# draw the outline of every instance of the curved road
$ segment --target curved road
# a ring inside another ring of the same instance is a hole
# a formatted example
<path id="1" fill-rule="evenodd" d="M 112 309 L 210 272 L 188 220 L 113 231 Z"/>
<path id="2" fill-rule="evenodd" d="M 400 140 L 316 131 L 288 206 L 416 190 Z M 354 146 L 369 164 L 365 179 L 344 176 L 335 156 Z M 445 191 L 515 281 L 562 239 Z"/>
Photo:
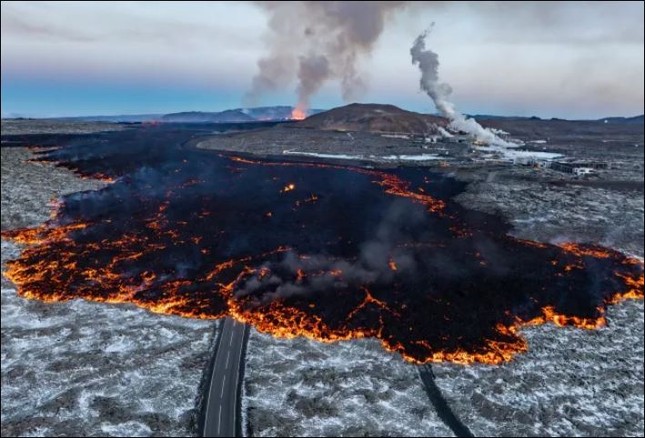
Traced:
<path id="1" fill-rule="evenodd" d="M 245 344 L 249 327 L 230 318 L 226 318 L 223 323 L 217 346 L 213 363 L 211 379 L 209 383 L 204 413 L 203 436 L 208 437 L 233 437 L 238 435 L 239 412 L 238 407 L 241 374 L 243 367 Z"/>

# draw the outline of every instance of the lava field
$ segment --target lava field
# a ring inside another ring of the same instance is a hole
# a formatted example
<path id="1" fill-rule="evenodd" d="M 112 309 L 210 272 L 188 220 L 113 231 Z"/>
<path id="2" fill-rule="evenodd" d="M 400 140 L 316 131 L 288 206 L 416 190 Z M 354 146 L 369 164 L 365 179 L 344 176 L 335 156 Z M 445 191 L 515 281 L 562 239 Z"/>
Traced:
<path id="1" fill-rule="evenodd" d="M 85 177 L 99 178 L 112 182 L 102 190 L 74 193 L 56 201 L 50 221 L 36 228 L 3 231 L 3 237 L 28 245 L 17 259 L 9 262 L 6 274 L 25 298 L 55 301 L 81 298 L 92 301 L 135 304 L 155 312 L 198 318 L 232 317 L 255 326 L 258 330 L 282 337 L 303 336 L 325 342 L 367 337 L 378 338 L 384 347 L 415 363 L 447 361 L 501 363 L 528 348 L 518 329 L 524 325 L 548 323 L 592 329 L 605 325 L 605 307 L 627 298 L 643 298 L 643 263 L 600 246 L 569 243 L 556 245 L 517 239 L 507 234 L 510 228 L 501 218 L 463 208 L 451 199 L 463 190 L 465 184 L 423 168 L 369 169 L 316 162 L 278 161 L 193 149 L 190 141 L 209 129 L 177 126 L 149 126 L 122 131 L 52 139 L 18 139 L 34 146 L 48 146 L 39 152 L 38 160 L 55 162 Z"/>

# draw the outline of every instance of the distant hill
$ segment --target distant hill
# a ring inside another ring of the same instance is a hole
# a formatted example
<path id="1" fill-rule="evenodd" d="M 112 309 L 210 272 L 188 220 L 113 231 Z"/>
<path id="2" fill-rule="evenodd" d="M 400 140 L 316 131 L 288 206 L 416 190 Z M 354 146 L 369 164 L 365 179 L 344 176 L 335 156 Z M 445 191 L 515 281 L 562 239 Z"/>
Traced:
<path id="1" fill-rule="evenodd" d="M 447 123 L 446 118 L 407 111 L 392 105 L 378 104 L 362 104 L 354 103 L 346 106 L 336 108 L 311 116 L 295 125 L 299 127 L 329 130 L 382 132 L 410 134 L 414 133 L 425 134 L 438 132 L 437 126 L 445 127 Z"/>
<path id="2" fill-rule="evenodd" d="M 417 113 L 405 110 L 389 104 L 362 104 L 354 103 L 345 106 L 336 108 L 311 116 L 297 124 L 299 127 L 347 131 L 362 131 L 404 133 L 431 133 L 437 131 L 437 126 L 443 126 L 447 125 L 447 120 L 438 116 Z"/>
<path id="3" fill-rule="evenodd" d="M 242 110 L 237 109 L 235 110 L 227 110 L 219 112 L 200 112 L 196 111 L 173 113 L 162 116 L 160 120 L 163 122 L 190 123 L 224 123 L 247 122 L 255 121 L 256 119 L 243 112 Z"/>
<path id="4" fill-rule="evenodd" d="M 269 106 L 268 107 L 240 108 L 218 112 L 207 112 L 195 111 L 166 114 L 160 118 L 161 121 L 166 122 L 199 123 L 233 123 L 259 121 L 277 121 L 290 120 L 293 107 L 289 106 Z M 314 114 L 322 112 L 324 110 L 313 109 L 308 112 Z"/>
<path id="5" fill-rule="evenodd" d="M 53 118 L 51 119 L 70 121 L 97 122 L 124 123 L 135 123 L 159 120 L 162 116 L 162 114 L 136 114 L 134 115 L 128 115 L 88 116 L 66 117 Z"/>
<path id="6" fill-rule="evenodd" d="M 481 115 L 476 115 L 468 116 L 474 118 L 479 121 L 486 120 L 495 121 L 493 120 L 508 121 L 543 120 L 560 121 L 564 122 L 569 121 L 599 122 L 603 123 L 620 124 L 644 124 L 644 115 L 639 115 L 631 117 L 606 117 L 598 119 L 567 119 L 555 117 L 548 119 L 542 119 L 536 116 L 527 117 L 517 116 L 503 116 L 483 114 Z"/>
<path id="7" fill-rule="evenodd" d="M 265 107 L 245 108 L 240 110 L 259 121 L 281 120 L 290 120 L 293 107 L 291 106 L 269 106 Z M 309 109 L 308 112 L 310 116 L 325 111 L 321 109 Z"/>
<path id="8" fill-rule="evenodd" d="M 609 117 L 598 119 L 599 122 L 615 124 L 644 124 L 644 115 L 638 115 L 631 117 Z"/>
<path id="9" fill-rule="evenodd" d="M 468 114 L 467 117 L 473 118 L 478 121 L 483 120 L 507 120 L 511 121 L 518 120 L 543 120 L 537 116 L 505 116 L 485 114 L 480 114 L 474 115 Z"/>
<path id="10" fill-rule="evenodd" d="M 283 121 L 291 119 L 292 106 L 272 106 L 248 108 L 238 108 L 215 112 L 191 111 L 163 114 L 104 115 L 44 118 L 69 121 L 81 121 L 86 122 L 93 121 L 97 121 L 117 123 L 136 123 L 153 121 L 157 121 L 187 123 L 239 123 L 257 121 Z M 17 114 L 12 114 L 2 119 L 29 119 Z M 309 115 L 315 114 L 325 111 L 320 109 L 309 109 Z"/>
<path id="11" fill-rule="evenodd" d="M 309 116 L 305 121 L 298 123 L 298 126 L 334 130 L 397 132 L 425 132 L 424 129 L 434 125 L 445 126 L 447 120 L 438 116 L 418 113 L 404 110 L 392 105 L 382 104 L 359 104 L 355 103 L 327 111 L 319 109 L 309 109 Z M 281 105 L 249 108 L 239 108 L 216 112 L 192 111 L 163 114 L 104 115 L 43 118 L 70 121 L 96 121 L 118 123 L 136 123 L 152 121 L 195 123 L 240 123 L 258 121 L 283 121 L 291 119 L 292 106 Z M 542 121 L 541 117 L 505 116 L 480 114 L 468 116 L 480 121 Z M 644 114 L 631 117 L 607 117 L 594 120 L 582 120 L 588 122 L 596 122 L 612 124 L 644 124 Z M 32 119 L 12 114 L 2 119 Z M 555 121 L 568 121 L 565 119 L 551 118 Z"/>

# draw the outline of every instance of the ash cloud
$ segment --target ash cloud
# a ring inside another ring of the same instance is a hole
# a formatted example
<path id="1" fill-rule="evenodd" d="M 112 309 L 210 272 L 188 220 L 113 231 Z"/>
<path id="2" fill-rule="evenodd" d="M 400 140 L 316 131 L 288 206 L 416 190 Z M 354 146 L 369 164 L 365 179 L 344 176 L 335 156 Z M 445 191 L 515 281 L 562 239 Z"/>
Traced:
<path id="1" fill-rule="evenodd" d="M 259 72 L 253 79 L 251 88 L 246 96 L 247 104 L 255 104 L 261 95 L 288 85 L 297 74 L 298 108 L 305 110 L 311 98 L 328 80 L 340 80 L 343 98 L 347 100 L 358 96 L 365 87 L 365 81 L 359 72 L 356 65 L 360 57 L 369 55 L 382 32 L 388 19 L 394 11 L 403 7 L 408 2 L 396 1 L 372 1 L 368 2 L 350 1 L 313 1 L 309 2 L 256 2 L 270 14 L 269 25 L 270 33 L 267 38 L 269 53 L 258 61 Z"/>
<path id="2" fill-rule="evenodd" d="M 449 100 L 452 89 L 448 83 L 440 82 L 438 71 L 439 63 L 438 54 L 426 48 L 426 39 L 435 23 L 417 37 L 410 51 L 412 63 L 417 65 L 421 72 L 420 87 L 433 101 L 440 114 L 451 121 L 450 125 L 453 129 L 465 132 L 473 136 L 476 140 L 484 143 L 507 147 L 516 145 L 500 138 L 489 130 L 483 127 L 475 120 L 467 117 L 458 111 L 454 103 Z"/>

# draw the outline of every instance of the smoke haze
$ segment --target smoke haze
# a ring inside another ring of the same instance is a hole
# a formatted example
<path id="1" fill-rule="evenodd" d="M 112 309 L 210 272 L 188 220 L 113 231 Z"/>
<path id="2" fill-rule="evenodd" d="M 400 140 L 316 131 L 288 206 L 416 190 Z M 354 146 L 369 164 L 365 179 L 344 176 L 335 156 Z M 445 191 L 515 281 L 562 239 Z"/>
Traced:
<path id="1" fill-rule="evenodd" d="M 260 277 L 256 276 L 251 277 L 235 293 L 236 299 L 257 293 L 256 303 L 265 305 L 276 299 L 332 293 L 337 290 L 351 287 L 360 289 L 365 284 L 387 285 L 393 281 L 397 271 L 399 275 L 415 276 L 418 270 L 414 247 L 398 246 L 401 241 L 414 241 L 420 236 L 428 236 L 426 229 L 428 225 L 424 219 L 425 211 L 421 205 L 402 201 L 390 204 L 384 216 L 374 231 L 374 235 L 360 244 L 360 250 L 356 258 L 352 259 L 333 257 L 323 254 L 301 255 L 288 251 L 282 260 L 264 263 L 260 270 L 265 269 L 270 275 Z M 397 268 L 392 270 L 392 263 Z"/>
<path id="2" fill-rule="evenodd" d="M 370 54 L 392 12 L 404 6 L 406 2 L 390 1 L 359 2 L 355 1 L 313 1 L 309 2 L 258 2 L 257 4 L 270 14 L 269 25 L 270 33 L 267 39 L 270 53 L 258 61 L 259 71 L 253 79 L 251 89 L 246 96 L 247 104 L 254 105 L 262 94 L 287 86 L 297 74 L 298 108 L 305 112 L 312 97 L 329 80 L 340 80 L 343 99 L 348 100 L 360 95 L 365 88 L 365 80 L 358 72 L 356 65 L 360 57 Z"/>

